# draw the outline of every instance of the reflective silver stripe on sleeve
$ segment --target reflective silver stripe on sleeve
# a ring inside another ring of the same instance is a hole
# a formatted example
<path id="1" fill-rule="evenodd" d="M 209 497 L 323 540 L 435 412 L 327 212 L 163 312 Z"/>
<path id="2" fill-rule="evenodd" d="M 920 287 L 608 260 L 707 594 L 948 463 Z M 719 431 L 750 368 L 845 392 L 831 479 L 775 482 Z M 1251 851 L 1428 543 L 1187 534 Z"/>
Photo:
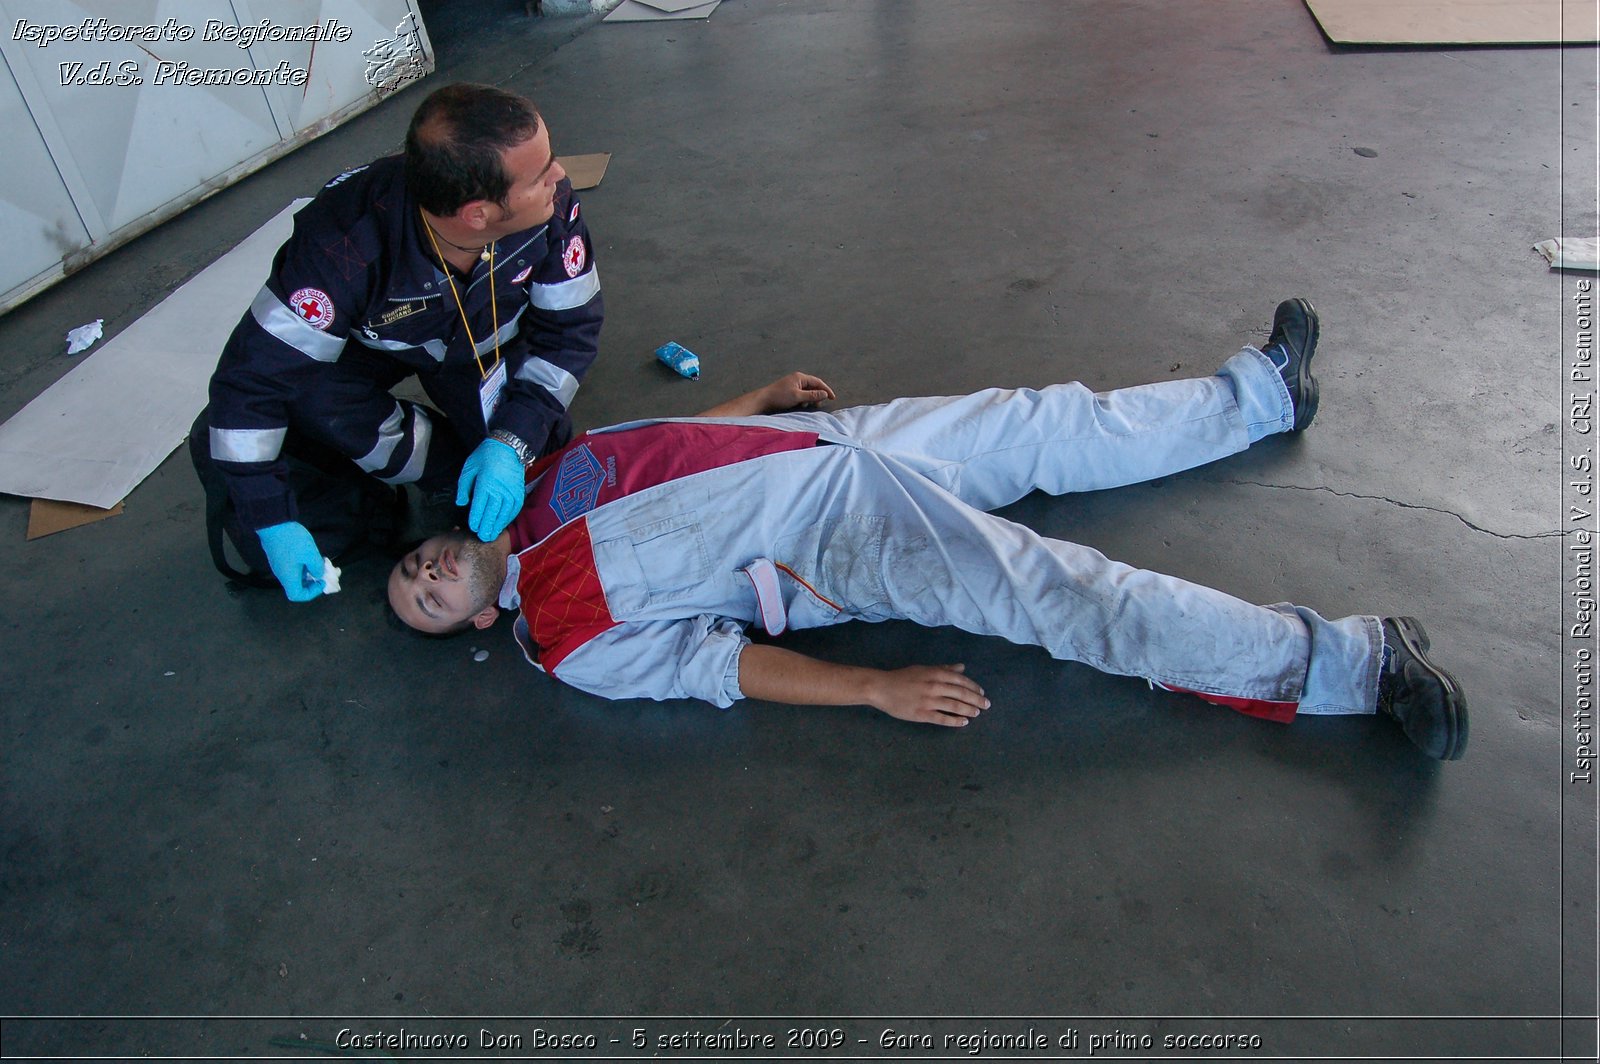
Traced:
<path id="1" fill-rule="evenodd" d="M 374 473 L 388 464 L 395 450 L 403 438 L 402 430 L 404 415 L 402 407 L 396 403 L 393 413 L 380 425 L 376 444 L 368 454 L 357 460 L 358 467 L 369 473 Z"/>
<path id="2" fill-rule="evenodd" d="M 237 462 L 263 462 L 275 460 L 279 455 L 288 430 L 283 427 L 271 429 L 220 429 L 212 426 L 209 430 L 209 442 L 211 454 L 214 460 Z"/>
<path id="3" fill-rule="evenodd" d="M 251 304 L 251 315 L 264 330 L 289 346 L 317 361 L 330 363 L 337 360 L 344 346 L 344 339 L 318 329 L 307 322 L 278 299 L 270 289 L 263 287 Z"/>
<path id="4" fill-rule="evenodd" d="M 529 286 L 529 298 L 531 305 L 546 310 L 561 311 L 583 306 L 601 290 L 596 267 L 587 272 L 567 281 L 551 284 L 534 283 Z"/>
<path id="5" fill-rule="evenodd" d="M 530 357 L 518 371 L 515 377 L 542 387 L 561 403 L 564 409 L 569 407 L 579 388 L 579 381 L 569 372 L 542 358 Z"/>
<path id="6" fill-rule="evenodd" d="M 380 478 L 383 482 L 395 485 L 413 483 L 419 480 L 424 470 L 431 441 L 432 426 L 430 418 L 422 407 L 414 406 L 414 417 L 413 440 L 411 457 L 403 468 L 393 476 Z"/>
<path id="7" fill-rule="evenodd" d="M 445 344 L 441 340 L 434 338 L 426 340 L 420 345 L 371 337 L 358 329 L 351 332 L 350 337 L 372 349 L 397 352 L 422 349 L 436 361 L 442 363 L 446 354 Z"/>

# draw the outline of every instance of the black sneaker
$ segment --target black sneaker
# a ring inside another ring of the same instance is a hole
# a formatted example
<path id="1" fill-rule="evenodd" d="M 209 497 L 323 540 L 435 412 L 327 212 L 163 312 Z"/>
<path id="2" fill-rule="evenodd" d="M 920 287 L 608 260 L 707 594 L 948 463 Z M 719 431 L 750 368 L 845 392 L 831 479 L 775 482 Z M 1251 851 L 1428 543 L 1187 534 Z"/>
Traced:
<path id="1" fill-rule="evenodd" d="M 1396 720 L 1409 739 L 1428 756 L 1442 761 L 1462 758 L 1468 738 L 1468 717 L 1466 701 L 1455 679 L 1426 657 L 1431 643 L 1419 620 L 1409 617 L 1382 618 L 1385 653 L 1379 681 L 1378 710 Z"/>
<path id="2" fill-rule="evenodd" d="M 1275 312 L 1272 331 L 1262 351 L 1272 362 L 1287 385 L 1294 411 L 1294 423 L 1291 432 L 1300 432 L 1311 424 L 1317 413 L 1319 384 L 1309 371 L 1319 335 L 1319 318 L 1311 303 L 1303 298 L 1292 298 L 1279 304 Z"/>

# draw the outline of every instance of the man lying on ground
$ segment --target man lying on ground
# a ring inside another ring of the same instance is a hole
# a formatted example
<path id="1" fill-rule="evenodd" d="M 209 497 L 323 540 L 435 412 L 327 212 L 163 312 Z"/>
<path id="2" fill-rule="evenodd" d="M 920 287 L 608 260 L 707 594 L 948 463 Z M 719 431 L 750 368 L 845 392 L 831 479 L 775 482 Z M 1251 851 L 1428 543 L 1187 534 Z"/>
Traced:
<path id="1" fill-rule="evenodd" d="M 1310 371 L 1320 326 L 1309 302 L 1294 298 L 1279 305 L 1266 347 L 1245 346 L 1213 376 L 1093 393 L 1078 383 L 947 398 L 913 398 L 830 412 L 807 408 L 834 395 L 818 378 L 796 373 L 696 417 L 633 422 L 588 433 L 530 468 L 524 508 L 506 532 L 489 544 L 461 531 L 428 540 L 398 563 L 389 579 L 389 602 L 406 624 L 431 633 L 491 625 L 502 609 L 520 611 L 514 631 L 529 661 L 568 684 L 605 697 L 700 698 L 725 708 L 744 696 L 797 704 L 865 704 L 906 720 L 962 727 L 990 705 L 960 664 L 881 670 L 832 664 L 746 638 L 752 622 L 771 634 L 851 620 L 905 619 L 996 636 L 1280 722 L 1307 714 L 1389 714 L 1424 753 L 1439 760 L 1462 757 L 1468 734 L 1467 706 L 1456 681 L 1428 659 L 1429 637 L 1413 617 L 1352 616 L 1333 621 L 1289 603 L 1261 607 L 1186 581 L 1118 563 L 1085 546 L 1047 538 L 988 513 L 1036 489 L 1060 495 L 1152 480 L 1237 453 L 1270 433 L 1299 433 L 1315 418 L 1319 388 Z"/>

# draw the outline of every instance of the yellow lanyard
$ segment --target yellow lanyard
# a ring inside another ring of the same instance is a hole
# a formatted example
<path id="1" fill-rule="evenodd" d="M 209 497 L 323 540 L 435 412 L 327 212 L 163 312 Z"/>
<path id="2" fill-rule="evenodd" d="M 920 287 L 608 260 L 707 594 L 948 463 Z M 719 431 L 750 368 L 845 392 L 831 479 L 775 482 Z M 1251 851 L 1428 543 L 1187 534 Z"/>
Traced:
<path id="1" fill-rule="evenodd" d="M 465 311 L 464 306 L 454 281 L 450 267 L 443 255 L 433 230 L 424 214 L 422 219 L 436 255 L 441 263 L 444 275 L 449 285 L 469 341 L 469 345 L 480 372 L 480 380 L 487 379 L 489 373 L 484 368 Z M 501 356 L 500 349 L 497 303 L 493 273 L 494 269 L 495 244 L 491 242 L 488 246 L 487 259 L 489 266 L 489 282 L 491 297 L 491 318 L 494 338 L 495 366 L 499 365 Z"/>

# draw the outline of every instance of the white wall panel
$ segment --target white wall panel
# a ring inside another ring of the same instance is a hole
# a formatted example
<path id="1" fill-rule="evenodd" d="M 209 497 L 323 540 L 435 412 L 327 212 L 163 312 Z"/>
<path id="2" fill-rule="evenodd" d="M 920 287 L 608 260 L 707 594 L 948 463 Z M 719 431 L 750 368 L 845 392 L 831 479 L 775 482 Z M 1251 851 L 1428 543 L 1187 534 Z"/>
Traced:
<path id="1" fill-rule="evenodd" d="M 13 77 L 0 77 L 0 129 L 4 129 L 4 150 L 0 152 L 0 231 L 6 238 L 6 267 L 21 277 L 59 273 L 64 257 L 88 243 L 89 234 L 54 166 L 44 140 Z"/>
<path id="2" fill-rule="evenodd" d="M 62 275 L 371 105 L 389 91 L 432 70 L 434 57 L 412 0 L 0 0 L 0 56 L 4 62 L 0 99 L 7 134 L 16 141 L 0 154 L 0 199 L 8 233 L 19 233 L 26 252 L 0 261 L 0 311 L 15 304 Z M 309 40 L 270 39 L 285 30 L 316 25 L 335 39 Z M 152 34 L 129 34 L 120 27 L 151 27 Z M 88 26 L 91 39 L 67 39 L 77 32 Z M 267 39 L 247 40 L 266 26 Z"/>

